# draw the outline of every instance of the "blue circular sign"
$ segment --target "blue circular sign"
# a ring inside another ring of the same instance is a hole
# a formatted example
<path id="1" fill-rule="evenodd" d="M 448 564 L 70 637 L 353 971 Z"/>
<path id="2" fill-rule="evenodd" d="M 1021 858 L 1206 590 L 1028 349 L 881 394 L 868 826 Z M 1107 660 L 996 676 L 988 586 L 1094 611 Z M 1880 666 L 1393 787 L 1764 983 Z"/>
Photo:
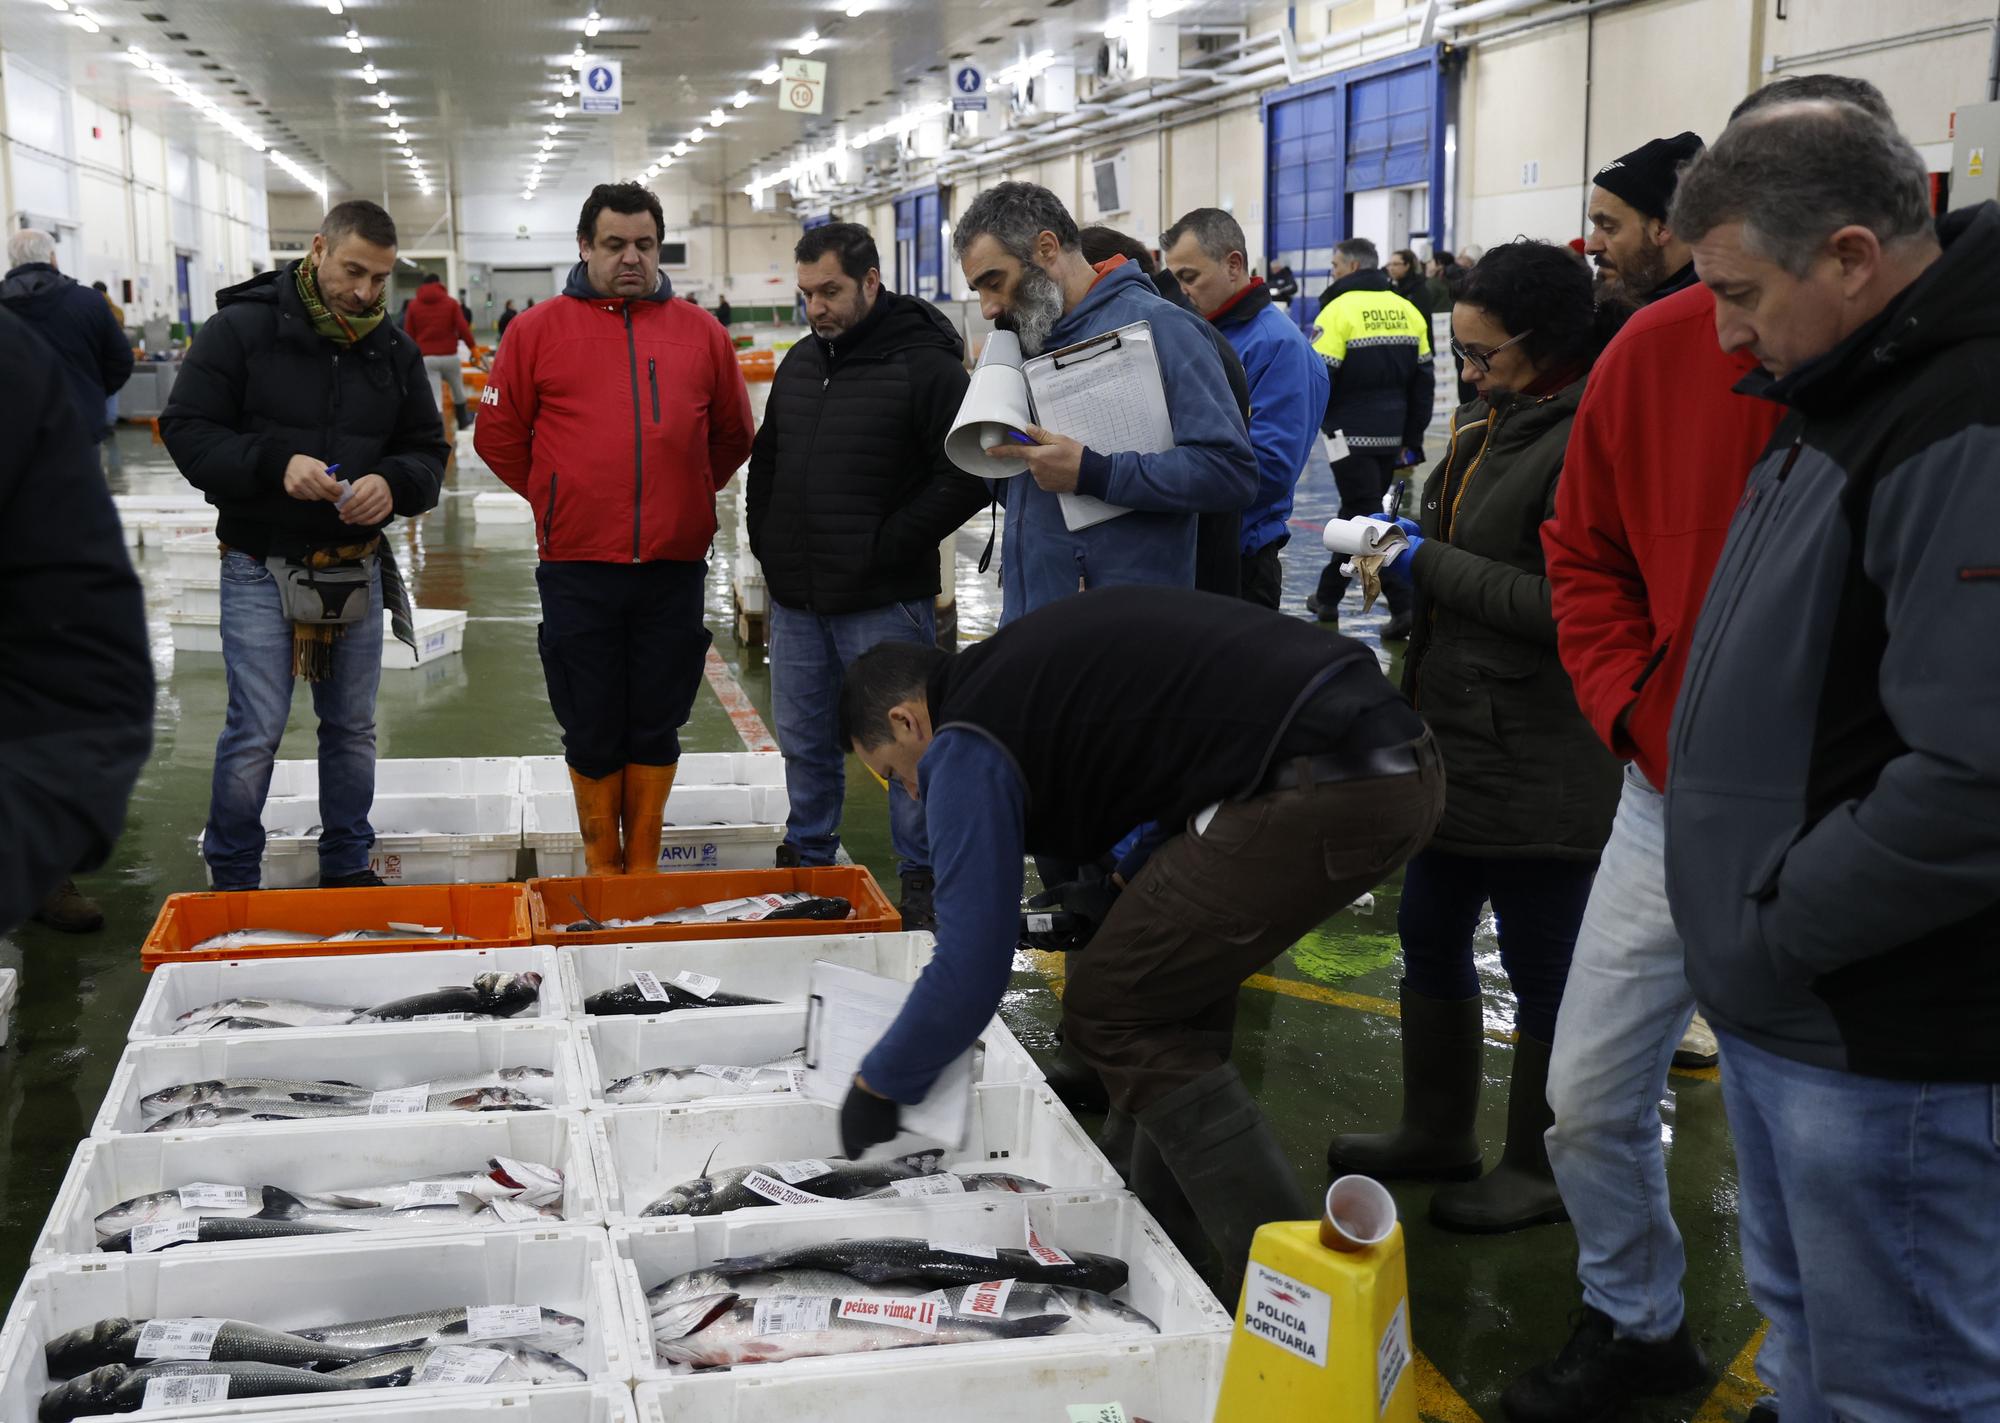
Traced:
<path id="1" fill-rule="evenodd" d="M 588 71 L 586 82 L 593 91 L 603 93 L 609 91 L 613 85 L 613 75 L 607 67 L 595 66 Z"/>
<path id="2" fill-rule="evenodd" d="M 977 94 L 984 90 L 984 76 L 980 69 L 974 66 L 967 65 L 957 70 L 954 76 L 954 84 L 957 91 L 966 94 Z"/>

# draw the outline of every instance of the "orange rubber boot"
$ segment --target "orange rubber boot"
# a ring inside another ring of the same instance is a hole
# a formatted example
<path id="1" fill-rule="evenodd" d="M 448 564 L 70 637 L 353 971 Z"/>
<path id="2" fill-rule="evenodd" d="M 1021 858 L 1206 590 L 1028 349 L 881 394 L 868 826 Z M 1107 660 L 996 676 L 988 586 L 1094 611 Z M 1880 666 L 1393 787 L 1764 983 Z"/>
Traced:
<path id="1" fill-rule="evenodd" d="M 677 771 L 677 765 L 629 764 L 625 769 L 623 810 L 626 841 L 623 864 L 627 875 L 658 874 L 662 842 L 664 811 Z"/>
<path id="2" fill-rule="evenodd" d="M 571 767 L 570 774 L 585 851 L 587 876 L 619 875 L 624 868 L 620 839 L 620 818 L 625 792 L 626 774 L 622 770 L 601 778 L 587 778 Z"/>

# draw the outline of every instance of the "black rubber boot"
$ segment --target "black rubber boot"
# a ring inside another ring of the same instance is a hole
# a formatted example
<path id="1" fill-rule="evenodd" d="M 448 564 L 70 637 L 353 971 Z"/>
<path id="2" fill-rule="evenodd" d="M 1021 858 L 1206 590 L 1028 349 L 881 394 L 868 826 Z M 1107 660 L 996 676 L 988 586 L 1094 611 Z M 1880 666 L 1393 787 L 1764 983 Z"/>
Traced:
<path id="1" fill-rule="evenodd" d="M 801 863 L 799 849 L 788 842 L 783 842 L 777 846 L 774 857 L 774 868 L 799 868 Z"/>
<path id="2" fill-rule="evenodd" d="M 1099 1114 L 1108 1112 L 1110 1105 L 1107 1091 L 1100 1076 L 1065 1040 L 1059 1043 L 1056 1057 L 1045 1068 L 1047 1084 L 1073 1113 Z"/>
<path id="3" fill-rule="evenodd" d="M 1499 1165 L 1473 1183 L 1443 1187 L 1433 1195 L 1428 1212 L 1433 1223 L 1445 1229 L 1473 1233 L 1500 1233 L 1569 1219 L 1552 1173 L 1544 1139 L 1554 1117 L 1545 1097 L 1552 1046 L 1522 1034 L 1517 1042 L 1508 1108 L 1507 1140 Z"/>
<path id="4" fill-rule="evenodd" d="M 370 869 L 364 869 L 347 875 L 331 877 L 321 876 L 319 883 L 320 889 L 333 889 L 371 887 L 383 887 L 385 882 Z"/>
<path id="5" fill-rule="evenodd" d="M 79 890 L 72 879 L 65 878 L 45 895 L 34 915 L 35 920 L 61 932 L 74 934 L 94 932 L 103 928 L 104 917 L 99 907 Z"/>
<path id="6" fill-rule="evenodd" d="M 899 909 L 903 929 L 907 931 L 933 931 L 937 925 L 933 900 L 935 880 L 930 870 L 913 870 L 901 875 L 901 898 Z"/>
<path id="7" fill-rule="evenodd" d="M 1675 1334 L 1659 1342 L 1617 1337 L 1611 1317 L 1586 1305 L 1570 1340 L 1555 1359 L 1531 1370 L 1512 1382 L 1501 1395 L 1502 1410 L 1513 1423 L 1606 1423 L 1623 1415 L 1625 1406 L 1635 1399 L 1683 1394 L 1708 1385 L 1713 1374 L 1684 1321 Z"/>
<path id="8" fill-rule="evenodd" d="M 1456 1001 L 1429 999 L 1403 986 L 1400 991 L 1404 1096 L 1401 1124 L 1386 1133 L 1338 1133 L 1326 1153 L 1329 1167 L 1335 1175 L 1362 1174 L 1381 1180 L 1414 1179 L 1469 1181 L 1478 1177 L 1483 1163 L 1475 1125 L 1480 1088 L 1483 1035 L 1482 999 L 1478 996 Z"/>
<path id="9" fill-rule="evenodd" d="M 1136 1116 L 1141 1135 L 1151 1141 L 1160 1167 L 1178 1183 L 1191 1214 L 1200 1222 L 1216 1255 L 1209 1281 L 1230 1308 L 1238 1301 L 1250 1248 L 1257 1229 L 1268 1222 L 1312 1219 L 1316 1216 L 1276 1135 L 1233 1065 L 1225 1063 L 1149 1106 Z M 1135 1145 L 1135 1170 L 1144 1179 L 1147 1155 Z"/>

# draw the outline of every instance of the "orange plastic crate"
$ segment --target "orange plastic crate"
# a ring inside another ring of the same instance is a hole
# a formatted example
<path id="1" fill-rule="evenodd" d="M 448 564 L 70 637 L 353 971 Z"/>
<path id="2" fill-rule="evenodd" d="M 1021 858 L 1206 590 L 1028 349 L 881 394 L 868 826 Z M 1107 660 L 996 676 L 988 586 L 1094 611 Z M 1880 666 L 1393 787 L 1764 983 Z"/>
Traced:
<path id="1" fill-rule="evenodd" d="M 578 945 L 893 932 L 902 928 L 899 914 L 865 866 L 737 871 L 689 871 L 658 875 L 531 879 L 527 883 L 535 944 Z M 577 903 L 594 919 L 635 918 L 733 898 L 784 891 L 847 899 L 855 916 L 844 920 L 780 920 L 710 924 L 658 924 L 596 931 L 562 932 L 552 926 L 578 921 Z"/>
<path id="2" fill-rule="evenodd" d="M 149 971 L 163 963 L 404 952 L 518 946 L 532 942 L 528 898 L 523 883 L 422 885 L 324 890 L 183 893 L 168 896 L 142 948 L 142 967 Z M 248 928 L 334 933 L 349 929 L 386 929 L 391 921 L 436 927 L 464 939 L 412 938 L 323 943 L 288 944 L 195 952 L 194 946 L 217 935 Z"/>

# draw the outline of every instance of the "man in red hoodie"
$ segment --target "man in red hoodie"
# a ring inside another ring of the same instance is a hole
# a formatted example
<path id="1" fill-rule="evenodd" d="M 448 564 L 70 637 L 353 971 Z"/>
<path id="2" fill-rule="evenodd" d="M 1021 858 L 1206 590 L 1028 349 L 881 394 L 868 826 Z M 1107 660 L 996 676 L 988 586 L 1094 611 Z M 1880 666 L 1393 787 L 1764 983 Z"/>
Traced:
<path id="1" fill-rule="evenodd" d="M 462 364 L 458 351 L 461 341 L 469 352 L 474 347 L 473 334 L 458 302 L 451 297 L 439 276 L 427 273 L 412 298 L 404 320 L 405 330 L 422 353 L 426 369 L 435 377 L 441 378 L 452 393 L 458 428 L 462 430 L 473 424 L 473 413 L 467 401 Z"/>
<path id="2" fill-rule="evenodd" d="M 657 268 L 664 221 L 658 197 L 636 182 L 596 186 L 583 207 L 578 226 L 579 256 L 562 297 L 527 309 L 512 324 L 482 399 L 474 448 L 499 477 L 533 504 L 541 563 L 536 574 L 544 612 L 538 638 L 552 707 L 562 727 L 589 874 L 657 873 L 664 811 L 680 754 L 679 737 L 702 681 L 710 635 L 703 619 L 706 551 L 717 529 L 715 498 L 752 449 L 749 399 L 730 338 L 707 311 L 672 297 L 671 284 Z"/>
<path id="3" fill-rule="evenodd" d="M 1568 444 L 1554 517 L 1542 527 L 1561 657 L 1584 712 L 1611 750 L 1629 763 L 1617 816 L 1588 902 L 1557 1021 L 1548 1089 L 1555 1122 L 1547 1137 L 1550 1160 L 1577 1235 L 1584 1318 L 1560 1355 L 1512 1382 L 1501 1401 L 1514 1423 L 1566 1423 L 1608 1417 L 1632 1397 L 1675 1393 L 1704 1384 L 1709 1371 L 1686 1323 L 1681 1285 L 1686 1260 L 1668 1196 L 1659 1106 L 1675 1051 L 1696 1007 L 1665 892 L 1663 787 L 1667 782 L 1667 737 L 1696 621 L 1749 473 L 1783 414 L 1782 407 L 1732 390 L 1757 364 L 1745 351 L 1725 355 L 1717 340 L 1714 295 L 1707 287 L 1669 284 L 1672 290 L 1634 315 L 1594 368 Z M 1778 81 L 1746 99 L 1737 114 L 1772 102 L 1820 96 L 1825 85 L 1887 117 L 1881 95 L 1863 81 L 1804 76 Z M 1634 190 L 1641 211 L 1665 213 L 1674 174 L 1668 170 L 1665 194 Z M 1777 1416 L 1764 1405 L 1751 1418 Z"/>

